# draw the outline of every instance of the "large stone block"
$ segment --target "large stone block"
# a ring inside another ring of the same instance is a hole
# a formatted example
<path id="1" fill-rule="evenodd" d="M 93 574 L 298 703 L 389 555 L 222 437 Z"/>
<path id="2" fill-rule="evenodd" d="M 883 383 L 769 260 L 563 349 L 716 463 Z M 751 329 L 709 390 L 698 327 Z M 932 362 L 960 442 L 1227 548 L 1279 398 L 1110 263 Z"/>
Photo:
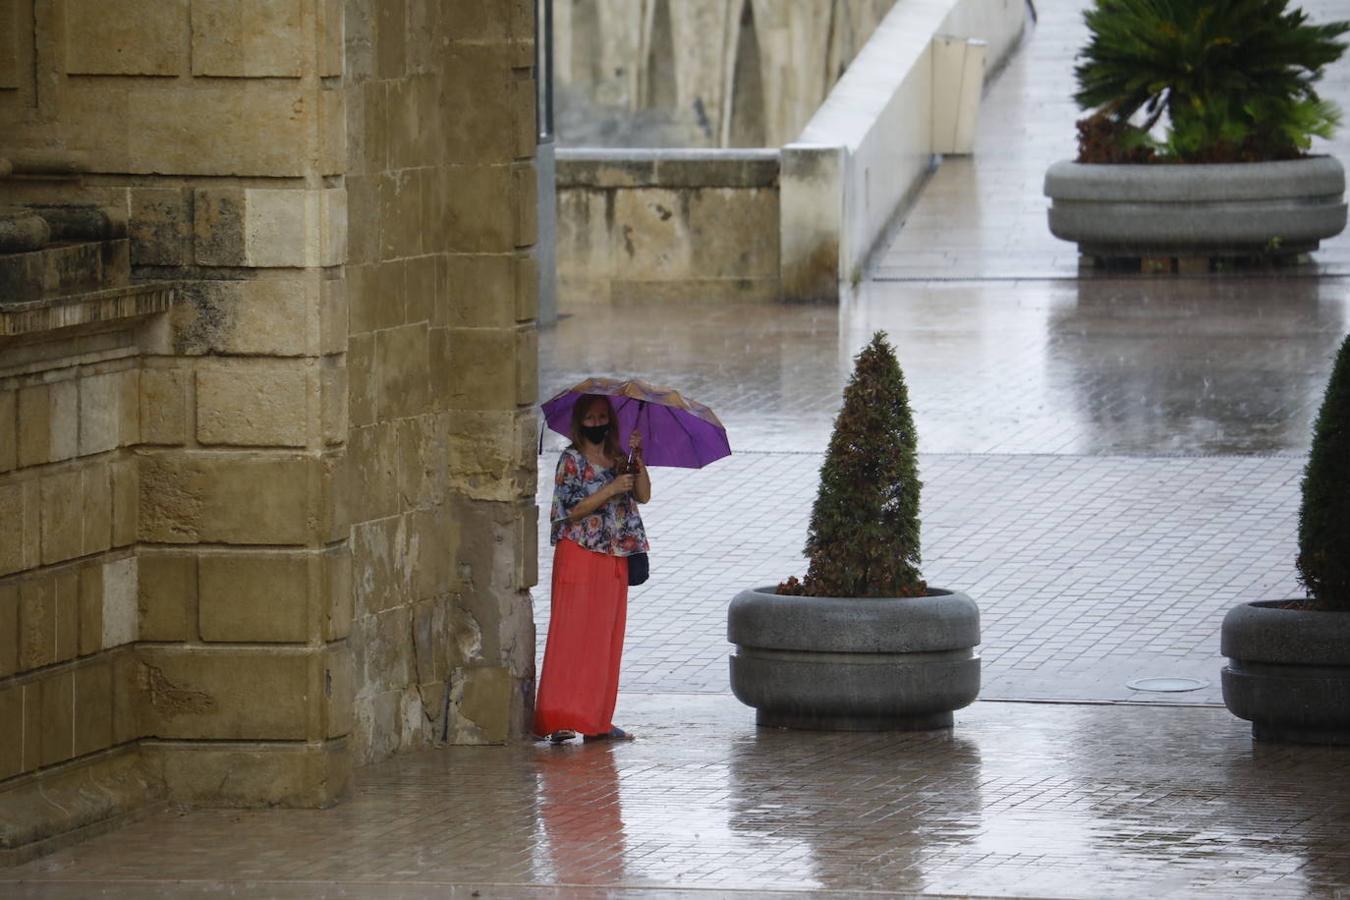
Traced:
<path id="1" fill-rule="evenodd" d="M 438 315 L 437 264 L 439 256 L 425 255 L 405 260 L 406 321 L 410 323 L 425 322 L 430 325 L 445 324 L 437 321 Z"/>
<path id="2" fill-rule="evenodd" d="M 398 474 L 399 454 L 397 424 L 390 422 L 382 422 L 378 424 L 354 429 L 350 432 L 347 453 L 348 493 L 353 521 L 365 522 L 399 513 Z"/>
<path id="3" fill-rule="evenodd" d="M 317 272 L 276 278 L 262 277 L 247 281 L 221 282 L 203 286 L 198 296 L 201 307 L 194 349 L 227 355 L 270 356 L 311 356 L 320 353 L 320 300 L 321 280 Z"/>
<path id="4" fill-rule="evenodd" d="M 412 576 L 412 595 L 420 601 L 450 593 L 456 587 L 453 567 L 455 539 L 454 525 L 448 505 L 436 508 L 417 510 L 408 515 L 407 548 Z"/>
<path id="5" fill-rule="evenodd" d="M 454 414 L 449 445 L 449 459 L 454 489 L 466 497 L 486 501 L 516 502 L 525 497 L 532 497 L 537 470 L 535 463 L 537 432 L 537 419 L 534 412 L 464 410 Z"/>
<path id="6" fill-rule="evenodd" d="M 438 235 L 445 250 L 462 253 L 507 252 L 531 242 L 532 238 L 522 243 L 518 228 L 521 223 L 516 208 L 522 201 L 520 191 L 524 187 L 514 176 L 512 167 L 507 165 L 457 166 L 442 168 L 435 190 L 434 204 L 428 204 L 429 210 L 443 211 L 443 217 L 433 223 L 427 234 Z M 434 252 L 442 247 L 427 247 Z M 532 204 L 535 200 L 532 193 L 529 198 Z"/>
<path id="7" fill-rule="evenodd" d="M 95 561 L 81 566 L 78 575 L 79 636 L 78 645 L 80 656 L 88 656 L 99 652 L 103 647 L 103 561 Z"/>
<path id="8" fill-rule="evenodd" d="M 321 692 L 311 677 L 311 658 L 322 652 L 303 648 L 186 648 L 144 645 L 138 650 L 141 729 L 146 736 L 190 740 L 307 740 L 319 737 L 312 725 Z"/>
<path id="9" fill-rule="evenodd" d="M 451 742 L 458 744 L 504 744 L 510 733 L 510 714 L 514 684 L 509 671 L 504 666 L 456 668 L 451 681 L 451 705 L 456 714 L 453 720 Z"/>
<path id="10" fill-rule="evenodd" d="M 55 616 L 55 662 L 65 662 L 78 656 L 79 626 L 79 574 L 77 569 L 67 567 L 52 574 L 56 607 Z"/>
<path id="11" fill-rule="evenodd" d="M 380 253 L 384 260 L 418 255 L 424 252 L 424 239 L 433 240 L 437 232 L 429 232 L 424 228 L 423 201 L 435 202 L 437 196 L 425 196 L 431 193 L 437 170 L 423 169 L 401 169 L 383 172 L 378 180 L 380 228 Z M 480 215 L 491 215 L 488 208 L 478 210 Z M 434 251 L 436 247 L 427 247 L 426 251 Z"/>
<path id="12" fill-rule="evenodd" d="M 103 75 L 179 75 L 186 58 L 186 37 L 188 14 L 188 0 L 164 0 L 148 5 L 136 0 L 68 0 L 65 4 L 65 71 L 70 74 Z"/>
<path id="13" fill-rule="evenodd" d="M 301 77 L 308 49 L 302 29 L 301 3 L 297 0 L 194 0 L 192 14 L 192 70 L 194 75 L 255 78 L 260 77 Z"/>
<path id="14" fill-rule="evenodd" d="M 149 748 L 144 752 L 172 798 L 179 802 L 216 807 L 329 807 L 343 797 L 350 788 L 351 766 L 350 754 L 345 741 L 338 740 L 315 744 L 253 744 L 243 747 L 206 744 Z"/>
<path id="15" fill-rule="evenodd" d="M 107 661 L 101 660 L 75 668 L 73 675 L 73 755 L 78 756 L 106 749 L 112 744 L 112 667 Z"/>
<path id="16" fill-rule="evenodd" d="M 311 156 L 313 118 L 318 110 L 315 92 L 294 87 L 293 83 L 246 79 L 227 85 L 195 83 L 184 87 L 129 87 L 126 92 L 126 106 L 119 124 L 115 107 L 103 113 L 95 112 L 88 124 L 93 133 L 114 132 L 120 125 L 126 135 L 125 171 L 141 174 L 218 175 L 296 177 L 305 175 Z"/>
<path id="17" fill-rule="evenodd" d="M 378 14 L 375 22 L 376 72 L 378 77 L 386 79 L 402 78 L 406 71 L 407 43 L 407 0 L 386 0 L 378 5 Z"/>
<path id="18" fill-rule="evenodd" d="M 777 278 L 779 273 L 779 207 L 777 191 L 772 189 L 741 190 L 726 188 L 710 188 L 693 192 L 688 205 L 688 238 L 691 243 L 694 274 L 706 278 Z"/>
<path id="19" fill-rule="evenodd" d="M 182 368 L 147 367 L 141 371 L 139 380 L 140 402 L 141 440 L 148 444 L 179 445 L 185 443 L 188 437 L 187 414 L 190 373 Z"/>
<path id="20" fill-rule="evenodd" d="M 455 42 L 444 55 L 445 66 L 443 108 L 455 110 L 457 114 L 447 117 L 443 147 L 444 159 L 458 163 L 495 163 L 533 155 L 536 142 L 534 81 L 528 77 L 519 78 L 513 68 L 513 60 L 502 43 Z"/>
<path id="21" fill-rule="evenodd" d="M 351 540 L 354 582 L 355 615 L 359 618 L 404 605 L 411 601 L 411 581 L 412 569 L 407 551 L 406 520 L 402 515 L 353 525 Z"/>
<path id="22" fill-rule="evenodd" d="M 23 760 L 24 738 L 24 688 L 18 684 L 6 687 L 0 687 L 0 733 L 6 734 L 6 739 L 0 742 L 0 781 L 24 772 Z"/>
<path id="23" fill-rule="evenodd" d="M 537 374 L 537 333 L 532 326 L 517 326 L 509 329 L 465 328 L 449 328 L 450 345 L 449 352 L 459 377 L 447 385 L 438 385 L 438 390 L 447 391 L 447 403 L 453 409 L 504 410 L 534 403 L 537 391 L 533 387 Z"/>
<path id="24" fill-rule="evenodd" d="M 103 648 L 109 649 L 133 643 L 138 640 L 139 634 L 139 560 L 135 555 L 105 562 L 103 568 L 102 614 L 103 636 Z"/>
<path id="25" fill-rule="evenodd" d="M 429 411 L 430 404 L 428 327 L 424 324 L 415 324 L 375 333 L 375 347 L 377 406 L 379 418 L 384 419 L 419 415 Z"/>
<path id="26" fill-rule="evenodd" d="M 111 541 L 113 547 L 123 547 L 136 542 L 139 507 L 138 495 L 139 491 L 138 483 L 139 469 L 135 459 L 120 459 L 110 465 L 112 506 L 112 530 Z"/>
<path id="27" fill-rule="evenodd" d="M 22 467 L 40 465 L 51 460 L 51 406 L 49 386 L 42 384 L 23 388 L 17 392 L 17 451 L 18 465 Z"/>
<path id="28" fill-rule="evenodd" d="M 448 308 L 448 325 L 460 328 L 509 328 L 515 324 L 514 305 L 502 301 L 514 295 L 518 287 L 513 255 L 491 254 L 467 255 L 455 254 L 447 257 L 447 289 L 445 302 Z"/>
<path id="29" fill-rule="evenodd" d="M 353 429 L 372 424 L 376 421 L 376 386 L 374 356 L 374 334 L 350 336 L 346 359 L 348 394 L 348 408 L 349 424 Z"/>
<path id="30" fill-rule="evenodd" d="M 209 265 L 244 266 L 259 268 L 331 266 L 345 262 L 347 221 L 346 192 L 340 188 L 317 190 L 265 188 L 198 189 L 196 196 L 194 223 L 197 263 Z"/>
<path id="31" fill-rule="evenodd" d="M 344 277 L 323 278 L 320 284 L 320 299 L 319 314 L 320 330 L 319 353 L 323 355 L 332 355 L 346 352 L 348 340 L 348 320 L 349 314 L 347 282 Z"/>
<path id="32" fill-rule="evenodd" d="M 324 509 L 331 504 L 331 487 L 326 480 L 323 461 L 313 456 L 281 455 L 159 453 L 140 456 L 140 527 L 142 540 L 165 543 L 302 544 L 326 534 Z"/>
<path id="33" fill-rule="evenodd" d="M 0 582 L 0 679 L 13 675 L 19 668 L 20 623 L 19 612 L 20 608 L 19 585 L 17 581 Z"/>
<path id="34" fill-rule="evenodd" d="M 200 631 L 202 640 L 216 642 L 305 642 L 309 637 L 310 610 L 316 607 L 319 582 L 320 558 L 312 554 L 284 553 L 230 553 L 204 553 L 198 562 Z"/>
<path id="35" fill-rule="evenodd" d="M 143 549 L 138 557 L 138 598 L 137 607 L 140 639 L 148 641 L 194 641 L 200 636 L 197 621 L 198 596 L 197 559 L 193 554 L 166 553 Z"/>
<path id="36" fill-rule="evenodd" d="M 73 757 L 73 674 L 69 669 L 49 675 L 39 682 L 41 710 L 40 718 L 41 728 L 41 766 L 51 766 Z"/>
<path id="37" fill-rule="evenodd" d="M 313 367 L 301 363 L 251 360 L 234 364 L 220 363 L 200 368 L 197 373 L 197 439 L 202 444 L 303 447 L 309 442 L 309 409 L 317 410 L 318 379 Z"/>
<path id="38" fill-rule="evenodd" d="M 10 471 L 17 466 L 18 429 L 17 408 L 17 392 L 10 390 L 0 390 L 0 473 Z"/>
<path id="39" fill-rule="evenodd" d="M 43 564 L 52 564 L 82 556 L 84 510 L 82 501 L 81 474 L 80 470 L 67 470 L 42 477 L 40 481 L 42 515 L 41 520 L 41 557 Z"/>
<path id="40" fill-rule="evenodd" d="M 322 634 L 324 641 L 345 640 L 351 633 L 353 609 L 352 558 L 349 541 L 326 551 L 324 562 L 325 581 L 324 586 L 326 603 Z"/>
<path id="41" fill-rule="evenodd" d="M 319 0 L 317 7 L 319 38 L 319 59 L 318 64 L 320 77 L 336 77 L 343 75 L 344 50 L 343 45 L 344 27 L 344 5 L 343 0 Z"/>
<path id="42" fill-rule="evenodd" d="M 88 555 L 106 550 L 111 546 L 113 512 L 112 507 L 112 491 L 109 466 L 102 461 L 84 466 L 80 473 L 80 488 L 82 496 L 81 555 Z"/>
<path id="43" fill-rule="evenodd" d="M 25 551 L 25 489 L 22 483 L 7 482 L 0 484 L 0 577 L 20 571 L 28 567 Z"/>
<path id="44" fill-rule="evenodd" d="M 346 440 L 349 425 L 347 410 L 348 399 L 347 372 L 343 359 L 339 357 L 324 357 L 319 364 L 321 415 L 321 429 L 324 443 L 328 446 L 337 446 Z"/>
<path id="45" fill-rule="evenodd" d="M 181 188 L 135 187 L 130 190 L 130 214 L 128 224 L 131 260 L 136 265 L 180 266 L 190 262 L 190 242 L 192 231 L 192 221 L 189 192 Z"/>

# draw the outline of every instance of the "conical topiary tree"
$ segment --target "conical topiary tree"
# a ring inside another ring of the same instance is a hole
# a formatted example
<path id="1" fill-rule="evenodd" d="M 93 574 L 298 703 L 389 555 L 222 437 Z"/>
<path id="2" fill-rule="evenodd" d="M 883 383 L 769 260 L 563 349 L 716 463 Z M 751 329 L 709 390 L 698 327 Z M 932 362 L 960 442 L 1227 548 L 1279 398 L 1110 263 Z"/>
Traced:
<path id="1" fill-rule="evenodd" d="M 854 372 L 846 388 L 821 473 L 819 492 L 813 508 L 805 551 L 810 563 L 805 580 L 799 584 L 794 577 L 779 587 L 779 592 L 838 597 L 923 597 L 927 588 L 919 573 L 920 553 L 919 501 L 921 484 L 917 476 L 916 438 L 903 374 L 885 332 L 878 331 L 855 359 Z"/>
<path id="2" fill-rule="evenodd" d="M 1311 452 L 1302 483 L 1302 503 L 1300 511 L 1298 568 L 1300 580 L 1307 589 L 1313 605 L 1319 609 L 1350 612 L 1350 335 L 1341 345 L 1315 426 Z"/>

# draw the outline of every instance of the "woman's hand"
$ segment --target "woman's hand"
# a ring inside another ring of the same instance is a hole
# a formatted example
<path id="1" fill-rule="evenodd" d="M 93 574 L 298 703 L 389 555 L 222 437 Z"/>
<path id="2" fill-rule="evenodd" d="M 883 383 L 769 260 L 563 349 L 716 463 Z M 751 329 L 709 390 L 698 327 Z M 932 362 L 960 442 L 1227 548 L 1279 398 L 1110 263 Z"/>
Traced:
<path id="1" fill-rule="evenodd" d="M 607 496 L 612 497 L 632 491 L 636 483 L 634 474 L 626 474 L 618 476 L 606 486 Z"/>

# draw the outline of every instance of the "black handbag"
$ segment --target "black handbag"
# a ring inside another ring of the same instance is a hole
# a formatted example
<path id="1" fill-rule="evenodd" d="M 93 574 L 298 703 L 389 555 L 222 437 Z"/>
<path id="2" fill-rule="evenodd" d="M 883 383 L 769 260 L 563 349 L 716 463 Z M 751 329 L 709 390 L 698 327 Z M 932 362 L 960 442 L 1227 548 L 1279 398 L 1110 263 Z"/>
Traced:
<path id="1" fill-rule="evenodd" d="M 628 585 L 637 586 L 647 582 L 649 575 L 649 561 L 647 552 L 628 555 Z"/>

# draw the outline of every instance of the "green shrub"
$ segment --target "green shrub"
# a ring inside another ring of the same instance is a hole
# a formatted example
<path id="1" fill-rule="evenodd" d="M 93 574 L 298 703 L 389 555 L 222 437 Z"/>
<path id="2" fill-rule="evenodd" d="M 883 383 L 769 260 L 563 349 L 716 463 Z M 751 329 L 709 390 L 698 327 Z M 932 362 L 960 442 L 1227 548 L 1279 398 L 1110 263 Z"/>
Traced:
<path id="1" fill-rule="evenodd" d="M 920 549 L 919 497 L 921 485 L 917 475 L 916 438 L 903 374 L 884 332 L 878 331 L 855 359 L 853 374 L 844 391 L 842 408 L 837 418 L 821 471 L 819 492 L 812 511 L 805 553 L 809 559 L 808 573 L 801 583 L 795 577 L 780 585 L 778 592 L 841 597 L 925 596 L 926 585 L 919 575 Z"/>
<path id="2" fill-rule="evenodd" d="M 1339 110 L 1319 97 L 1313 87 L 1326 66 L 1339 58 L 1347 45 L 1337 39 L 1350 29 L 1350 21 L 1311 26 L 1301 9 L 1288 10 L 1288 0 L 1098 0 L 1084 15 L 1091 35 L 1075 70 L 1079 88 L 1074 98 L 1081 108 L 1107 116 L 1124 127 L 1142 109 L 1144 117 L 1136 129 L 1148 134 L 1166 114 L 1168 126 L 1165 138 L 1158 143 L 1159 161 L 1206 162 L 1256 161 L 1299 157 L 1310 147 L 1312 136 L 1330 137 L 1339 122 Z M 1135 132 L 1122 127 L 1122 139 L 1135 140 Z M 1083 162 L 1104 161 L 1080 156 Z"/>
<path id="3" fill-rule="evenodd" d="M 1320 609 L 1350 611 L 1350 335 L 1341 346 L 1315 426 L 1311 452 L 1302 483 L 1302 504 L 1300 510 L 1298 572 L 1314 606 Z"/>

